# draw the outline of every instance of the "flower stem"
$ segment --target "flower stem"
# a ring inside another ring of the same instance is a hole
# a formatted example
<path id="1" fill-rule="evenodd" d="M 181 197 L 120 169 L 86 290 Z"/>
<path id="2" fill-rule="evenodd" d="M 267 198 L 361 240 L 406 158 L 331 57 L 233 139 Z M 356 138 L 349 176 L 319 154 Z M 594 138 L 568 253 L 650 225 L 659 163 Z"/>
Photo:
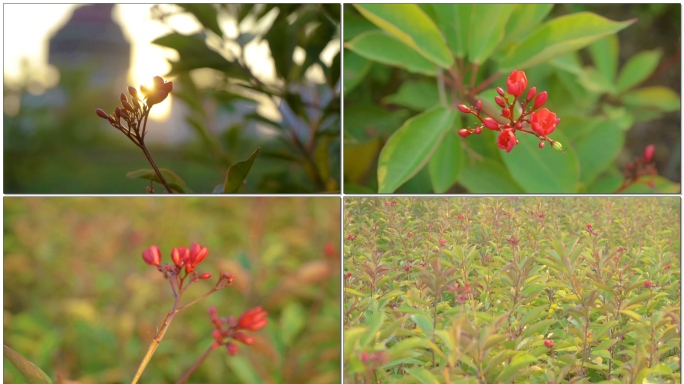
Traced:
<path id="1" fill-rule="evenodd" d="M 141 150 L 142 150 L 146 157 L 148 161 L 152 166 L 158 177 L 167 191 L 167 192 L 172 194 L 174 192 L 173 191 L 167 182 L 158 168 L 151 155 L 147 149 L 143 141 L 141 139 L 140 146 Z"/>
<path id="2" fill-rule="evenodd" d="M 210 353 L 213 349 L 211 345 L 210 347 L 205 350 L 205 351 L 196 361 L 184 374 L 177 382 L 177 384 L 183 384 L 187 382 L 192 374 L 196 371 L 199 366 L 204 362 Z"/>
<path id="3" fill-rule="evenodd" d="M 130 384 L 135 384 L 137 383 L 156 350 L 169 327 L 173 319 L 177 313 L 176 307 L 178 303 L 178 299 L 177 299 L 171 311 L 167 315 L 165 319 L 161 328 L 153 340 L 138 368 L 134 377 Z"/>

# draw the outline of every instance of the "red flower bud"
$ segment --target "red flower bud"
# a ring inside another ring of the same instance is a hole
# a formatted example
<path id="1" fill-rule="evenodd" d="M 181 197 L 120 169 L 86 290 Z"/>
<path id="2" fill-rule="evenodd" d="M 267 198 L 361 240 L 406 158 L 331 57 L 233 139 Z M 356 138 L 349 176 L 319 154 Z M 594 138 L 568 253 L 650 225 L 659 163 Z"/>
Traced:
<path id="1" fill-rule="evenodd" d="M 123 103 L 123 101 L 127 101 L 127 98 L 125 94 L 123 93 L 120 94 L 120 99 Z"/>
<path id="2" fill-rule="evenodd" d="M 245 344 L 246 345 L 252 345 L 254 341 L 254 339 L 253 338 L 241 332 L 235 332 L 233 335 L 234 339 L 239 341 Z"/>
<path id="3" fill-rule="evenodd" d="M 508 89 L 508 93 L 514 96 L 519 97 L 527 87 L 527 79 L 525 74 L 523 71 L 519 71 L 513 70 L 510 75 L 507 79 L 506 82 Z"/>
<path id="4" fill-rule="evenodd" d="M 651 281 L 648 281 L 644 282 L 644 287 L 647 288 L 651 288 L 652 286 L 652 285 Z"/>
<path id="5" fill-rule="evenodd" d="M 655 147 L 652 143 L 644 149 L 643 158 L 646 163 L 651 163 L 653 159 L 654 155 Z"/>
<path id="6" fill-rule="evenodd" d="M 475 106 L 478 111 L 481 111 L 482 109 L 482 102 L 481 100 L 477 100 L 476 104 Z"/>
<path id="7" fill-rule="evenodd" d="M 226 348 L 228 352 L 231 356 L 236 356 L 238 351 L 238 347 L 236 344 L 232 343 L 227 343 L 226 346 Z"/>
<path id="8" fill-rule="evenodd" d="M 463 113 L 471 113 L 471 110 L 466 106 L 462 104 L 460 105 L 458 105 L 458 109 Z"/>
<path id="9" fill-rule="evenodd" d="M 537 146 L 541 149 L 542 148 L 544 148 L 545 144 L 545 142 L 544 141 L 540 141 L 539 145 Z"/>
<path id="10" fill-rule="evenodd" d="M 161 258 L 161 254 L 159 248 L 154 245 L 149 248 L 144 251 L 143 251 L 142 255 L 144 262 L 150 265 L 155 266 L 159 266 L 160 264 Z"/>
<path id="11" fill-rule="evenodd" d="M 502 110 L 501 117 L 502 115 L 505 119 L 506 118 L 510 117 L 511 113 L 509 108 L 503 108 Z"/>
<path id="12" fill-rule="evenodd" d="M 130 95 L 132 96 L 134 100 L 137 99 L 139 99 L 139 97 L 137 93 L 137 91 L 134 87 L 130 86 L 128 86 L 128 90 Z"/>
<path id="13" fill-rule="evenodd" d="M 444 239 L 440 239 L 439 242 L 441 246 L 444 246 L 446 244 L 446 240 Z"/>
<path id="14" fill-rule="evenodd" d="M 96 112 L 96 114 L 100 117 L 104 119 L 108 119 L 108 115 L 101 109 L 97 109 Z"/>
<path id="15" fill-rule="evenodd" d="M 537 109 L 543 106 L 547 100 L 548 98 L 548 94 L 546 91 L 542 91 L 536 98 L 534 104 L 534 109 Z"/>
<path id="16" fill-rule="evenodd" d="M 493 130 L 499 130 L 499 124 L 493 119 L 488 117 L 484 119 L 483 118 L 483 123 L 486 128 Z"/>
<path id="17" fill-rule="evenodd" d="M 202 274 L 198 277 L 201 279 L 207 279 L 211 278 L 211 273 L 210 273 L 207 272 Z"/>
<path id="18" fill-rule="evenodd" d="M 478 127 L 475 128 L 474 133 L 476 134 L 480 134 L 482 132 L 482 128 L 478 126 Z"/>
<path id="19" fill-rule="evenodd" d="M 467 129 L 460 129 L 458 132 L 459 136 L 463 137 L 464 138 L 468 137 L 470 134 L 469 130 Z"/>
<path id="20" fill-rule="evenodd" d="M 261 329 L 268 323 L 267 312 L 265 311 L 259 306 L 243 313 L 239 319 L 236 328 L 254 331 Z"/>
<path id="21" fill-rule="evenodd" d="M 544 341 L 544 344 L 547 348 L 552 349 L 554 347 L 554 343 L 553 340 L 548 339 Z"/>
<path id="22" fill-rule="evenodd" d="M 504 96 L 504 92 L 502 88 L 501 87 L 497 87 L 496 90 L 499 95 L 503 97 Z"/>
<path id="23" fill-rule="evenodd" d="M 528 102 L 532 100 L 536 94 L 536 87 L 533 87 L 528 91 L 526 100 L 528 101 Z"/>
<path id="24" fill-rule="evenodd" d="M 503 108 L 507 107 L 506 106 L 504 101 L 502 97 L 498 96 L 496 96 L 495 99 L 496 104 Z"/>

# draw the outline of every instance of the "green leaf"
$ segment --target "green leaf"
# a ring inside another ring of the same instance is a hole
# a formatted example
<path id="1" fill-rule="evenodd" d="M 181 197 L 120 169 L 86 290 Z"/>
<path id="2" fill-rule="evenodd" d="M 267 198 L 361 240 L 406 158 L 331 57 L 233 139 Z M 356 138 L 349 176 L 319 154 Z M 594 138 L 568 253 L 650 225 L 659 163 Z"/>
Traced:
<path id="1" fill-rule="evenodd" d="M 440 139 L 447 130 L 452 126 L 455 116 L 455 111 L 441 106 L 424 112 L 409 119 L 390 137 L 380 153 L 378 168 L 379 193 L 391 193 L 418 172 L 428 161 L 435 150 Z"/>
<path id="2" fill-rule="evenodd" d="M 180 60 L 176 61 L 169 61 L 172 65 L 172 74 L 178 74 L 199 68 L 212 68 L 224 72 L 227 76 L 247 81 L 251 79 L 250 75 L 237 63 L 230 61 L 217 52 L 207 46 L 204 38 L 202 34 L 192 35 L 184 35 L 177 33 L 172 33 L 156 39 L 152 43 L 158 45 L 175 49 L 178 53 Z"/>
<path id="3" fill-rule="evenodd" d="M 289 347 L 297 335 L 303 330 L 307 320 L 307 313 L 303 306 L 296 300 L 285 305 L 280 318 L 280 336 L 285 346 Z"/>
<path id="4" fill-rule="evenodd" d="M 553 8 L 554 4 L 518 4 L 512 13 L 506 25 L 504 44 L 518 39 L 538 25 L 549 13 Z"/>
<path id="5" fill-rule="evenodd" d="M 360 55 L 365 58 L 385 64 L 405 69 L 410 72 L 424 74 L 434 76 L 436 73 L 436 68 L 434 64 L 422 56 L 410 47 L 388 33 L 384 31 L 369 31 L 358 36 L 349 42 L 345 43 L 345 47 Z"/>
<path id="6" fill-rule="evenodd" d="M 623 92 L 631 88 L 649 77 L 656 68 L 661 56 L 661 52 L 657 50 L 652 50 L 639 53 L 628 60 L 626 64 L 623 67 L 617 80 L 617 88 L 619 92 Z"/>
<path id="7" fill-rule="evenodd" d="M 244 181 L 248 174 L 253 164 L 255 159 L 259 152 L 260 148 L 257 148 L 248 159 L 234 164 L 228 168 L 223 193 L 236 193 L 244 183 Z"/>
<path id="8" fill-rule="evenodd" d="M 446 38 L 448 45 L 456 57 L 465 57 L 467 53 L 468 38 L 469 32 L 472 4 L 431 4 L 437 16 L 440 29 Z"/>
<path id="9" fill-rule="evenodd" d="M 241 383 L 249 384 L 262 382 L 262 380 L 257 372 L 254 367 L 252 362 L 248 358 L 243 355 L 239 354 L 235 356 L 231 356 L 227 354 L 224 354 L 224 360 Z"/>
<path id="10" fill-rule="evenodd" d="M 465 187 L 471 193 L 486 193 L 490 194 L 497 193 L 524 193 L 524 191 L 516 182 L 504 166 L 500 163 L 486 158 L 476 162 L 472 159 L 466 159 L 459 176 L 459 183 Z"/>
<path id="11" fill-rule="evenodd" d="M 417 380 L 417 382 L 424 384 L 439 384 L 439 380 L 428 370 L 422 367 L 418 367 L 416 368 L 406 368 L 406 372 L 412 377 Z"/>
<path id="12" fill-rule="evenodd" d="M 597 69 L 606 80 L 610 82 L 614 82 L 617 71 L 619 56 L 619 43 L 617 35 L 609 35 L 604 38 L 598 40 L 589 46 L 588 49 L 594 63 Z"/>
<path id="13" fill-rule="evenodd" d="M 646 108 L 653 108 L 665 112 L 676 111 L 680 109 L 680 100 L 678 95 L 672 90 L 668 88 L 660 86 L 652 86 L 631 91 L 622 96 L 621 100 L 625 105 L 630 106 Z"/>
<path id="14" fill-rule="evenodd" d="M 542 63 L 566 53 L 580 49 L 603 37 L 613 34 L 632 24 L 637 20 L 621 22 L 615 22 L 592 13 L 580 12 L 553 19 L 537 28 L 522 42 L 511 50 L 507 56 L 502 60 L 499 66 L 499 72 L 508 72 L 512 70 L 521 70 Z"/>
<path id="15" fill-rule="evenodd" d="M 480 65 L 487 60 L 497 47 L 504 37 L 504 32 L 508 20 L 517 5 L 513 4 L 474 4 L 472 9 L 471 18 L 471 28 L 468 32 L 468 60 L 472 63 Z"/>
<path id="16" fill-rule="evenodd" d="M 172 171 L 161 167 L 159 170 L 162 175 L 173 191 L 180 193 L 192 193 L 192 190 L 189 189 L 183 179 Z M 159 184 L 163 185 L 156 173 L 153 169 L 142 169 L 129 172 L 125 175 L 130 179 L 138 178 L 150 180 Z"/>
<path id="17" fill-rule="evenodd" d="M 202 26 L 222 37 L 223 35 L 217 20 L 217 10 L 213 4 L 187 3 L 179 3 L 177 5 L 195 16 Z"/>
<path id="18" fill-rule="evenodd" d="M 641 316 L 637 313 L 633 311 L 629 310 L 620 310 L 619 312 L 641 323 L 643 323 L 643 320 Z"/>
<path id="19" fill-rule="evenodd" d="M 369 344 L 373 340 L 377 337 L 376 335 L 380 329 L 383 323 L 384 315 L 384 311 L 375 311 L 367 321 L 365 325 L 369 328 L 361 337 L 360 340 L 360 346 L 365 346 Z"/>
<path id="20" fill-rule="evenodd" d="M 354 4 L 356 8 L 362 15 L 382 29 L 388 32 L 429 60 L 443 68 L 447 68 L 453 65 L 453 58 L 438 28 L 425 12 L 415 4 Z"/>
<path id="21" fill-rule="evenodd" d="M 501 371 L 501 372 L 496 378 L 494 382 L 499 383 L 503 383 L 507 382 L 513 378 L 517 374 L 521 372 L 523 367 L 532 363 L 536 362 L 538 360 L 534 356 L 527 354 L 523 353 L 514 357 L 509 365 Z"/>
<path id="22" fill-rule="evenodd" d="M 437 86 L 434 81 L 426 81 L 422 80 L 414 81 L 409 81 L 402 82 L 401 86 L 397 92 L 384 98 L 383 101 L 386 104 L 393 104 L 409 108 L 414 110 L 423 111 L 428 109 L 440 103 Z"/>
<path id="23" fill-rule="evenodd" d="M 388 351 L 390 356 L 390 360 L 394 360 L 400 357 L 404 356 L 404 352 L 408 351 L 412 351 L 421 348 L 429 348 L 429 340 L 425 339 L 421 337 L 409 337 L 411 338 L 404 339 L 391 346 Z"/>
<path id="24" fill-rule="evenodd" d="M 51 379 L 39 368 L 37 367 L 23 356 L 17 352 L 5 345 L 3 345 L 4 358 L 15 368 L 19 371 L 23 379 L 29 384 L 39 384 L 52 383 Z"/>
<path id="25" fill-rule="evenodd" d="M 461 145 L 460 137 L 452 131 L 448 131 L 443 137 L 440 144 L 430 160 L 428 165 L 433 191 L 436 193 L 445 193 L 457 180 L 463 164 L 463 151 Z"/>
<path id="26" fill-rule="evenodd" d="M 539 139 L 530 134 L 518 134 L 519 144 L 515 146 L 510 153 L 502 153 L 504 163 L 510 172 L 514 180 L 528 193 L 572 193 L 576 191 L 579 175 L 579 163 L 576 154 L 570 147 L 568 142 L 560 132 L 557 131 L 551 134 L 551 138 L 562 143 L 566 152 L 554 151 L 549 144 L 543 149 L 538 148 Z"/>
<path id="27" fill-rule="evenodd" d="M 597 176 L 611 166 L 620 152 L 624 144 L 625 138 L 625 134 L 622 130 L 619 124 L 609 119 L 574 144 L 575 149 L 580 165 L 580 181 L 586 185 L 593 183 Z"/>
<path id="28" fill-rule="evenodd" d="M 344 53 L 344 68 L 343 86 L 345 95 L 348 93 L 361 83 L 368 73 L 371 67 L 372 63 L 361 56 L 349 50 Z"/>
<path id="29" fill-rule="evenodd" d="M 410 316 L 411 320 L 415 322 L 417 325 L 423 332 L 426 336 L 431 336 L 433 331 L 433 321 L 427 315 L 423 314 L 415 314 Z"/>
<path id="30" fill-rule="evenodd" d="M 680 193 L 680 185 L 669 180 L 661 176 L 653 175 L 655 176 L 641 176 L 638 181 L 622 191 L 622 193 L 628 194 L 633 193 L 645 194 L 650 193 Z"/>

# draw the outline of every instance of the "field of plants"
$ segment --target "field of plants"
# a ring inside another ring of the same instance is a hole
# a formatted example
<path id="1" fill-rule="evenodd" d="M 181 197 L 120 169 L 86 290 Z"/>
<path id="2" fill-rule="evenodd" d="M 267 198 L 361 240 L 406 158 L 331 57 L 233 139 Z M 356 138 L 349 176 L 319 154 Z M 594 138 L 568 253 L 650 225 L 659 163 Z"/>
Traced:
<path id="1" fill-rule="evenodd" d="M 344 218 L 344 374 L 346 383 L 676 383 L 680 382 L 680 198 L 471 197 L 473 198 L 346 198 Z"/>
<path id="2" fill-rule="evenodd" d="M 171 248 L 198 243 L 209 250 L 197 271 L 203 275 L 184 292 L 181 305 L 188 304 L 213 288 L 222 271 L 233 275 L 232 284 L 178 313 L 143 373 L 140 383 L 176 383 L 215 341 L 209 307 L 215 307 L 219 317 L 239 316 L 257 306 L 268 312 L 266 326 L 246 333 L 241 342 L 212 350 L 191 376 L 189 383 L 338 383 L 340 379 L 340 200 L 336 198 L 123 198 L 5 198 L 4 203 L 4 302 L 3 343 L 43 370 L 51 380 L 31 381 L 43 383 L 61 377 L 85 384 L 106 383 L 129 383 L 174 302 L 174 293 L 164 275 L 141 256 L 152 244 L 160 248 L 162 266 L 171 263 Z M 6 357 L 4 363 L 4 383 L 26 383 Z"/>

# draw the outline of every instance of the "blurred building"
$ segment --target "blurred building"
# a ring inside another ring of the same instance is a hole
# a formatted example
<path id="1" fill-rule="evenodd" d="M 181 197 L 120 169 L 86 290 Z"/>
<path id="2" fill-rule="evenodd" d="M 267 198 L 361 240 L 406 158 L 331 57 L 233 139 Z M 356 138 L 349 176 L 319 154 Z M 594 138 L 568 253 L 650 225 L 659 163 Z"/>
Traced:
<path id="1" fill-rule="evenodd" d="M 69 21 L 50 38 L 48 62 L 57 68 L 61 73 L 65 71 L 86 71 L 90 73 L 88 85 L 97 88 L 121 87 L 125 86 L 130 63 L 131 51 L 131 46 L 124 36 L 122 29 L 112 18 L 112 12 L 115 4 L 95 4 L 85 5 L 75 9 Z"/>

